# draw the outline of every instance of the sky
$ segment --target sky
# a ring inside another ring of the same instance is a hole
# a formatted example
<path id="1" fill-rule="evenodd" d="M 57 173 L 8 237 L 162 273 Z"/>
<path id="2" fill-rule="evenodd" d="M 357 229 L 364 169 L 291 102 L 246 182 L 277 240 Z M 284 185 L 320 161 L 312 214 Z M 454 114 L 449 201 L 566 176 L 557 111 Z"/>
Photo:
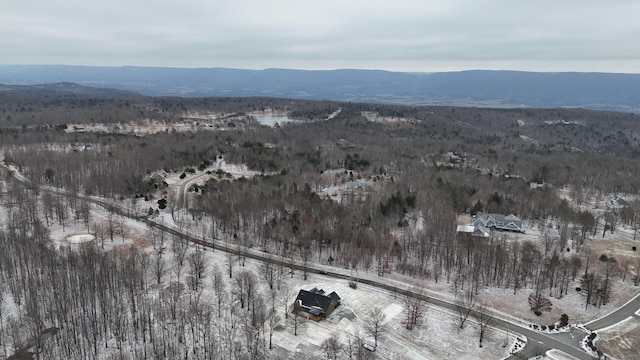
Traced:
<path id="1" fill-rule="evenodd" d="M 0 0 L 0 64 L 51 64 L 108 66 L 215 67 L 254 69 L 277 68 L 308 69 L 374 69 L 411 72 L 428 72 L 485 69 L 554 72 L 562 71 L 640 73 L 640 1 L 636 0 L 395 0 L 391 1 L 363 0 L 151 0 L 118 0 L 98 1 L 76 0 Z"/>

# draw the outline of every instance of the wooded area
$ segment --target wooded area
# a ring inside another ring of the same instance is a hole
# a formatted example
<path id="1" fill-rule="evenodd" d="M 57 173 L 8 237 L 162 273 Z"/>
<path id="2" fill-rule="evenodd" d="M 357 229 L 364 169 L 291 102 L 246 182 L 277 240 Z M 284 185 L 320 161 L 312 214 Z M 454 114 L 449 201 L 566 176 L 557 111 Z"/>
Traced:
<path id="1" fill-rule="evenodd" d="M 209 265 L 201 250 L 189 251 L 186 240 L 149 228 L 150 250 L 104 251 L 104 242 L 126 237 L 125 220 L 112 210 L 107 221 L 92 220 L 89 200 L 43 191 L 44 186 L 131 204 L 131 212 L 141 203 L 153 214 L 162 198 L 180 229 L 282 257 L 291 263 L 320 264 L 375 273 L 382 278 L 393 272 L 426 281 L 450 283 L 458 298 L 460 328 L 464 327 L 479 288 L 494 287 L 528 292 L 532 312 L 545 311 L 553 298 L 562 298 L 578 284 L 585 295 L 585 309 L 610 302 L 614 281 L 640 282 L 640 257 L 593 254 L 588 241 L 625 225 L 637 232 L 640 205 L 636 199 L 640 190 L 640 119 L 637 115 L 569 109 L 485 109 L 442 107 L 416 107 L 256 98 L 153 98 L 124 94 L 90 95 L 23 90 L 0 93 L 0 142 L 4 161 L 32 183 L 28 187 L 5 174 L 0 189 L 4 217 L 0 234 L 0 296 L 9 296 L 20 309 L 18 318 L 0 315 L 0 338 L 16 350 L 29 341 L 41 349 L 38 358 L 96 358 L 108 347 L 122 353 L 125 341 L 142 345 L 126 353 L 137 358 L 252 359 L 268 357 L 273 330 L 287 313 L 288 291 L 280 289 L 279 279 L 287 275 L 285 267 L 266 264 L 257 272 L 243 269 L 243 256 L 229 256 L 226 264 Z M 514 241 L 498 231 L 486 239 L 455 233 L 458 216 L 479 211 L 516 215 L 542 234 L 536 241 Z M 258 175 L 235 179 L 221 172 L 209 174 L 205 183 L 190 187 L 182 205 L 165 184 L 149 179 L 152 172 L 189 173 L 210 169 L 221 154 L 227 163 L 242 164 Z M 76 249 L 52 247 L 48 226 L 81 223 L 103 245 Z M 269 127 L 260 125 L 252 114 L 264 110 L 285 113 L 301 122 Z M 139 126 L 137 133 L 84 131 L 80 124 L 111 124 L 118 127 Z M 423 313 L 420 303 L 407 298 L 406 328 L 419 326 Z M 590 199 L 605 201 L 616 193 L 630 199 L 627 207 L 588 208 Z M 351 183 L 361 184 L 334 197 L 322 190 Z M 213 291 L 217 298 L 213 303 L 200 299 L 203 286 Z M 379 315 L 369 328 L 376 342 L 381 331 Z M 77 144 L 91 144 L 90 150 L 72 151 Z M 171 127 L 178 122 L 189 126 L 181 132 Z M 257 291 L 258 283 L 268 284 L 270 291 Z M 337 344 L 324 345 L 334 357 Z M 161 255 L 170 251 L 174 254 L 170 263 Z M 559 189 L 567 189 L 568 198 L 558 196 Z M 290 317 L 297 330 L 298 315 Z M 179 281 L 188 272 L 189 282 Z"/>

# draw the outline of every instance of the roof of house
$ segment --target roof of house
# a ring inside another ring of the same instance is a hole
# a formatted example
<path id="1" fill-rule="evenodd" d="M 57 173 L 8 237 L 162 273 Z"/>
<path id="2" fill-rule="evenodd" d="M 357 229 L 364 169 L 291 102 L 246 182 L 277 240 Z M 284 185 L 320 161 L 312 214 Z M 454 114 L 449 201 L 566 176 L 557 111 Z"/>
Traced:
<path id="1" fill-rule="evenodd" d="M 340 297 L 334 292 L 330 293 L 329 295 L 325 295 L 325 292 L 321 289 L 314 288 L 309 291 L 301 289 L 298 294 L 296 301 L 300 301 L 302 306 L 308 309 L 309 313 L 316 315 L 326 314 L 333 301 L 340 302 Z"/>
<path id="2" fill-rule="evenodd" d="M 155 172 L 151 174 L 150 178 L 155 181 L 164 181 L 168 175 L 169 174 L 165 171 L 161 169 L 162 170 L 155 171 Z"/>
<path id="3" fill-rule="evenodd" d="M 480 221 L 486 225 L 491 223 L 500 224 L 506 224 L 512 222 L 520 226 L 522 225 L 522 220 L 516 216 L 512 214 L 507 215 L 491 213 L 484 213 L 478 212 L 475 217 L 474 224 Z"/>
<path id="4" fill-rule="evenodd" d="M 617 195 L 612 198 L 611 197 L 610 203 L 615 206 L 619 206 L 624 207 L 629 206 L 629 203 Z"/>
<path id="5" fill-rule="evenodd" d="M 339 302 L 341 299 L 335 291 L 334 291 L 327 295 L 331 298 L 337 302 Z"/>
<path id="6" fill-rule="evenodd" d="M 487 213 L 478 212 L 473 220 L 473 224 L 476 228 L 474 231 L 478 230 L 479 226 L 492 228 L 493 227 L 503 230 L 510 230 L 523 232 L 522 226 L 523 226 L 522 220 L 516 216 L 512 214 L 507 215 L 491 213 L 485 214 Z"/>
<path id="7" fill-rule="evenodd" d="M 456 231 L 458 232 L 471 233 L 475 230 L 475 226 L 473 225 L 457 225 Z"/>
<path id="8" fill-rule="evenodd" d="M 489 231 L 489 229 L 485 227 L 482 223 L 477 223 L 474 225 L 458 225 L 456 230 L 457 232 L 468 233 L 472 235 L 473 236 L 485 237 L 489 237 L 490 236 Z"/>

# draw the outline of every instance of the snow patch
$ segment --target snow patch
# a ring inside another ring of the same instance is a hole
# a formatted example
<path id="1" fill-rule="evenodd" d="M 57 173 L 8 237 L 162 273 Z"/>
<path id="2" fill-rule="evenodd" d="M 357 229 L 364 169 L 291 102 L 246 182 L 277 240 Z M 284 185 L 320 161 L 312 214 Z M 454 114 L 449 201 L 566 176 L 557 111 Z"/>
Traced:
<path id="1" fill-rule="evenodd" d="M 389 320 L 393 319 L 394 317 L 398 315 L 402 312 L 404 308 L 399 304 L 395 303 L 393 303 L 383 310 L 384 318 L 382 325 L 386 324 Z"/>
<path id="2" fill-rule="evenodd" d="M 65 239 L 68 243 L 75 244 L 85 243 L 93 241 L 95 238 L 95 236 L 91 234 L 77 234 L 75 235 L 71 235 L 67 237 Z"/>

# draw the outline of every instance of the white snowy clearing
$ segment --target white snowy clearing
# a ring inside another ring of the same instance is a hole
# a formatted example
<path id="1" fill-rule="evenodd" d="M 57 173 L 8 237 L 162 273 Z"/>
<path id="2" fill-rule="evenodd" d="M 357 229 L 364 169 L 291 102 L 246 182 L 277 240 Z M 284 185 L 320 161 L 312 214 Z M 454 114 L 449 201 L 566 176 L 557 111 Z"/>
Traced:
<path id="1" fill-rule="evenodd" d="M 75 244 L 85 243 L 93 241 L 95 238 L 95 236 L 91 234 L 78 234 L 76 235 L 71 235 L 67 237 L 65 239 L 68 243 Z"/>

